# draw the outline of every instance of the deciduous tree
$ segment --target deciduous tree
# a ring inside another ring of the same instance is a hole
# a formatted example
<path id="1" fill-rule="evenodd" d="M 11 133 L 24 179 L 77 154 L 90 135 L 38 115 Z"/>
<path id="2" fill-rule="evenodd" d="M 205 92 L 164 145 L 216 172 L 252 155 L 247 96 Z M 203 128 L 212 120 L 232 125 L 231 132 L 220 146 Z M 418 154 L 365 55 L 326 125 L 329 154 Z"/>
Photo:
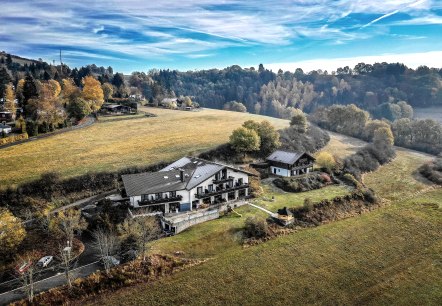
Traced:
<path id="1" fill-rule="evenodd" d="M 90 107 L 93 112 L 94 112 L 98 111 L 101 107 L 104 101 L 104 95 L 100 82 L 95 79 L 94 77 L 90 76 L 86 76 L 83 80 L 83 86 L 82 97 L 87 101 L 90 103 Z"/>
<path id="2" fill-rule="evenodd" d="M 247 152 L 258 151 L 260 147 L 260 139 L 256 131 L 242 127 L 240 127 L 232 132 L 232 134 L 230 137 L 230 144 L 237 152 L 241 153 L 245 156 Z"/>
<path id="3" fill-rule="evenodd" d="M 4 208 L 0 208 L 0 256 L 8 257 L 15 253 L 17 248 L 26 237 L 26 232 L 22 224 L 21 220 L 15 217 L 8 209 Z"/>

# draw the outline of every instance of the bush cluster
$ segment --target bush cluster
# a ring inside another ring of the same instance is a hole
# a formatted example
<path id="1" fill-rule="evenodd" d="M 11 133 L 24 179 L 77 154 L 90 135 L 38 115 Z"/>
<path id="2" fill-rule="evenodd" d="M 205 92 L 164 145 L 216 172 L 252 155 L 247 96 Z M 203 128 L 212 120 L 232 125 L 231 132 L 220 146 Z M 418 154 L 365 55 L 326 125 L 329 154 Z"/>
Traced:
<path id="1" fill-rule="evenodd" d="M 442 185 L 442 157 L 440 157 L 431 162 L 426 163 L 422 165 L 419 169 L 419 173 L 429 180 L 436 184 L 441 185 Z"/>
<path id="2" fill-rule="evenodd" d="M 108 291 L 112 291 L 138 283 L 152 282 L 159 277 L 172 274 L 176 270 L 192 263 L 187 260 L 168 256 L 156 255 L 152 255 L 147 262 L 138 261 L 134 261 L 111 269 L 110 273 L 106 274 L 103 270 L 92 274 L 87 277 L 78 279 L 73 282 L 72 289 L 65 286 L 55 288 L 34 297 L 34 305 L 63 305 L 86 298 L 90 298 Z M 30 305 L 26 299 L 12 304 L 15 305 Z"/>
<path id="3" fill-rule="evenodd" d="M 255 216 L 251 217 L 248 217 L 245 221 L 245 225 L 243 234 L 245 238 L 250 238 L 261 239 L 266 237 L 270 235 L 270 233 L 267 222 L 265 219 Z"/>
<path id="4" fill-rule="evenodd" d="M 323 223 L 334 221 L 362 213 L 367 210 L 371 210 L 379 204 L 379 200 L 376 196 L 373 191 L 369 189 L 359 190 L 344 196 L 338 196 L 331 200 L 323 200 L 316 203 L 312 203 L 307 199 L 302 207 L 297 207 L 290 209 L 293 213 L 295 218 L 295 225 L 304 227 L 317 226 Z"/>
<path id="5" fill-rule="evenodd" d="M 279 131 L 280 135 L 281 149 L 286 150 L 298 152 L 315 152 L 322 148 L 330 141 L 330 137 L 328 133 L 317 127 L 312 125 L 307 128 L 306 133 L 300 132 L 296 126 L 291 126 L 285 129 Z"/>
<path id="6" fill-rule="evenodd" d="M 377 146 L 373 144 L 369 144 L 364 147 L 360 149 L 354 154 L 344 159 L 344 171 L 349 173 L 359 180 L 362 173 L 370 172 L 376 170 L 379 166 L 389 162 L 395 157 L 395 152 L 393 146 Z"/>
<path id="7" fill-rule="evenodd" d="M 302 192 L 321 188 L 328 184 L 332 181 L 329 175 L 325 173 L 313 173 L 306 176 L 296 177 L 292 177 L 276 178 L 273 182 L 277 187 L 287 192 Z"/>

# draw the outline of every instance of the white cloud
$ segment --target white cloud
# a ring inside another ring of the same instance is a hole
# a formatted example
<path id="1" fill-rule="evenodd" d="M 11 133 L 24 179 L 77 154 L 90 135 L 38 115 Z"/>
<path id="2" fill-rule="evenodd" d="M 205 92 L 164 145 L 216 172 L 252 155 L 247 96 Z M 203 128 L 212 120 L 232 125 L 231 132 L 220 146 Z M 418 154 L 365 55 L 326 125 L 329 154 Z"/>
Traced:
<path id="1" fill-rule="evenodd" d="M 281 69 L 285 71 L 295 71 L 296 68 L 301 68 L 306 72 L 319 69 L 328 71 L 329 72 L 334 71 L 338 68 L 348 66 L 352 68 L 357 64 L 363 62 L 368 64 L 372 64 L 376 62 L 383 62 L 392 63 L 399 62 L 404 64 L 411 68 L 415 68 L 419 66 L 424 65 L 431 67 L 442 67 L 442 51 L 432 51 L 428 52 L 411 53 L 395 54 L 387 54 L 364 56 L 341 58 L 321 58 L 310 60 L 306 60 L 294 62 L 276 63 L 270 63 L 264 64 L 265 67 L 274 71 Z"/>

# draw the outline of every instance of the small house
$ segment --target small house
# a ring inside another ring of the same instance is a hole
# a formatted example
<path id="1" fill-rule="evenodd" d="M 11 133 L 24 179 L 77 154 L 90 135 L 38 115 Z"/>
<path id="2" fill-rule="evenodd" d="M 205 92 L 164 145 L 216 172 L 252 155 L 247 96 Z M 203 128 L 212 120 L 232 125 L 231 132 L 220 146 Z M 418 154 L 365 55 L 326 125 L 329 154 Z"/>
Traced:
<path id="1" fill-rule="evenodd" d="M 13 113 L 8 111 L 1 111 L 0 114 L 0 122 L 4 121 L 9 122 L 15 120 L 16 114 Z"/>
<path id="2" fill-rule="evenodd" d="M 313 156 L 305 152 L 293 152 L 287 151 L 277 150 L 267 157 L 266 162 L 269 166 L 269 170 L 271 174 L 281 176 L 288 177 L 311 173 L 313 171 L 313 167 L 315 159 Z"/>
<path id="3" fill-rule="evenodd" d="M 278 209 L 276 219 L 277 217 L 277 221 L 279 221 L 283 226 L 290 224 L 294 222 L 294 218 L 293 213 L 290 212 L 287 208 L 287 207 L 282 208 L 284 209 Z"/>

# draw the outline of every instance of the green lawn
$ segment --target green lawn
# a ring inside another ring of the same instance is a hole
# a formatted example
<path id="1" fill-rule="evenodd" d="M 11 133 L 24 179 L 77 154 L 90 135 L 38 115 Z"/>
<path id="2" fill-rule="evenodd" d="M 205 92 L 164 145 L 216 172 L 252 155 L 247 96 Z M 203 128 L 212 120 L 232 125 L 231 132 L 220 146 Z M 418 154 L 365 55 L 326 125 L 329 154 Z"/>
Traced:
<path id="1" fill-rule="evenodd" d="M 187 258 L 212 258 L 208 262 L 181 272 L 152 284 L 144 284 L 118 291 L 95 300 L 93 304 L 158 305 L 170 304 L 217 305 L 270 305 L 304 304 L 327 305 L 335 304 L 368 305 L 439 305 L 442 298 L 442 213 L 441 208 L 442 188 L 420 194 L 415 192 L 426 190 L 430 185 L 413 172 L 428 156 L 400 149 L 395 160 L 377 171 L 364 176 L 365 183 L 379 194 L 391 200 L 390 204 L 370 213 L 309 229 L 305 229 L 255 246 L 244 248 L 240 245 L 241 230 L 245 217 L 255 214 L 266 215 L 249 206 L 237 209 L 244 217 L 226 217 L 198 225 L 176 236 L 158 241 L 153 245 L 152 252 L 169 253 L 183 250 Z M 345 193 L 340 186 L 333 186 L 301 194 L 284 194 L 266 187 L 266 197 L 275 196 L 276 202 L 258 201 L 272 211 L 281 206 L 299 206 L 307 195 L 314 200 Z M 351 143 L 341 144 L 351 151 Z"/>

